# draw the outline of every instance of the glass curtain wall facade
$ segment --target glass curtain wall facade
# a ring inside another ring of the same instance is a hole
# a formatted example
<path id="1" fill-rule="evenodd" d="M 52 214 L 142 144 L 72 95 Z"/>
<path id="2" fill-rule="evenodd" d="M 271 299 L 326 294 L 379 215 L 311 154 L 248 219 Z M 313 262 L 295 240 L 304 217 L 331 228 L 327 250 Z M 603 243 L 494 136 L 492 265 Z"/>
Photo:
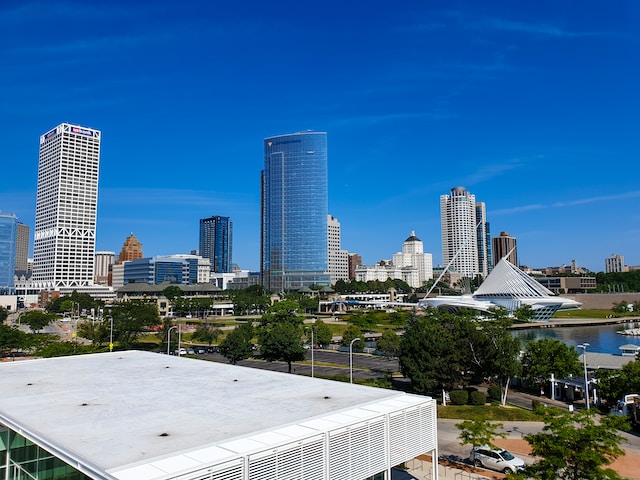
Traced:
<path id="1" fill-rule="evenodd" d="M 232 259 L 232 222 L 229 217 L 219 216 L 214 216 L 200 220 L 199 255 L 204 258 L 208 258 L 211 262 L 211 271 L 217 273 L 231 273 L 233 268 Z"/>
<path id="2" fill-rule="evenodd" d="M 35 286 L 44 289 L 70 288 L 93 285 L 96 230 L 99 162 L 101 131 L 64 123 L 40 137 L 40 145 L 34 238 L 34 260 L 32 280 Z"/>
<path id="3" fill-rule="evenodd" d="M 493 267 L 492 256 L 492 248 L 490 232 L 490 225 L 487 219 L 486 210 L 486 206 L 484 202 L 476 202 L 476 226 L 478 250 L 478 268 L 479 274 L 485 277 L 490 273 Z"/>
<path id="4" fill-rule="evenodd" d="M 24 437 L 0 424 L 0 479 L 17 480 L 84 480 L 93 478 L 82 473 Z"/>
<path id="5" fill-rule="evenodd" d="M 17 217 L 13 214 L 0 213 L 0 295 L 12 295 L 15 293 L 14 284 L 14 279 L 16 252 L 17 224 Z"/>
<path id="6" fill-rule="evenodd" d="M 328 272 L 328 243 L 327 226 L 328 204 L 327 155 L 327 136 L 325 132 L 301 132 L 292 134 L 269 137 L 264 140 L 264 169 L 261 176 L 261 270 L 263 286 L 268 290 L 276 292 L 296 290 L 306 286 L 319 285 L 330 285 L 330 276 Z"/>

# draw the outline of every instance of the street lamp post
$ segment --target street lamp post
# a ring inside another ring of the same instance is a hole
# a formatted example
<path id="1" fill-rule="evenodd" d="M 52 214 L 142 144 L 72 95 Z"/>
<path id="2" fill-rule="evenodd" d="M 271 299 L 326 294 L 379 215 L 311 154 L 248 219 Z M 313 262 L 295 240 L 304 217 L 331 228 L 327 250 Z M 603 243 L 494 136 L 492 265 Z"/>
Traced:
<path id="1" fill-rule="evenodd" d="M 591 345 L 587 342 L 577 346 L 583 350 L 583 356 L 584 374 L 585 396 L 585 405 L 587 410 L 591 409 L 590 408 L 589 403 L 589 392 L 588 383 L 587 370 L 586 355 L 587 347 Z"/>
<path id="2" fill-rule="evenodd" d="M 110 315 L 110 334 L 109 351 L 112 352 L 113 350 L 113 317 L 114 316 Z"/>
<path id="3" fill-rule="evenodd" d="M 170 327 L 167 333 L 167 355 L 171 354 L 170 353 L 170 339 L 171 331 L 176 328 L 178 328 L 178 326 L 176 325 L 171 327 Z M 178 351 L 179 353 L 179 348 Z"/>
<path id="4" fill-rule="evenodd" d="M 177 324 L 178 330 L 178 355 L 180 358 L 181 354 L 181 332 L 180 323 Z"/>
<path id="5" fill-rule="evenodd" d="M 353 383 L 353 362 L 352 357 L 353 349 L 353 345 L 355 342 L 361 340 L 359 339 L 361 338 L 357 337 L 353 339 L 352 339 L 349 346 L 349 358 L 350 378 L 350 383 Z"/>

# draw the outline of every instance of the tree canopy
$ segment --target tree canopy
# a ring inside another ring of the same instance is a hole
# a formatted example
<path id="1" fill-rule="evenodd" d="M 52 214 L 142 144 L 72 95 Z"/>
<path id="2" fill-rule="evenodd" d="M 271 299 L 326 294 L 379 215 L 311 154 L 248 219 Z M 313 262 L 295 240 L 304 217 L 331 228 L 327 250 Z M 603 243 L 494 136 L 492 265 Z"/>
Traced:
<path id="1" fill-rule="evenodd" d="M 113 305 L 110 314 L 113 319 L 113 326 L 114 340 L 117 341 L 122 349 L 127 349 L 131 348 L 140 335 L 147 330 L 147 327 L 160 324 L 161 322 L 156 305 L 151 303 L 146 303 L 142 301 L 132 301 L 128 302 L 120 302 Z"/>
<path id="2" fill-rule="evenodd" d="M 614 403 L 618 400 L 623 398 L 627 394 L 640 392 L 640 361 L 638 358 L 624 365 L 620 371 L 603 370 L 599 370 L 597 375 L 598 379 L 598 388 L 600 397 L 610 404 Z"/>
<path id="3" fill-rule="evenodd" d="M 296 314 L 300 307 L 297 302 L 290 300 L 286 300 L 276 303 L 263 315 L 259 329 L 258 338 L 262 358 L 268 361 L 285 361 L 288 365 L 288 372 L 292 373 L 292 362 L 301 361 L 306 358 L 306 353 L 301 340 L 303 333 L 303 317 Z"/>
<path id="4" fill-rule="evenodd" d="M 504 402 L 509 378 L 519 372 L 518 356 L 519 352 L 519 341 L 512 337 L 508 329 L 510 321 L 503 317 L 500 310 L 494 311 L 495 320 L 476 321 L 471 314 L 464 313 L 452 314 L 436 310 L 428 310 L 425 315 L 415 317 L 410 321 L 400 344 L 399 356 L 401 369 L 404 375 L 411 379 L 413 388 L 422 393 L 434 393 L 441 389 L 449 390 L 469 383 L 473 377 L 491 379 L 504 387 Z"/>
<path id="5" fill-rule="evenodd" d="M 492 442 L 497 438 L 506 438 L 506 433 L 498 430 L 503 429 L 503 424 L 490 421 L 486 419 L 477 419 L 473 420 L 466 420 L 455 425 L 457 429 L 461 432 L 458 437 L 460 440 L 461 445 L 469 444 L 475 447 L 485 445 L 495 448 L 498 447 Z"/>
<path id="6" fill-rule="evenodd" d="M 524 378 L 529 386 L 543 386 L 549 381 L 552 373 L 557 378 L 564 378 L 575 375 L 579 375 L 582 370 L 582 366 L 579 361 L 579 353 L 575 347 L 569 346 L 562 342 L 554 339 L 546 338 L 530 342 L 526 345 L 524 354 L 522 360 L 522 374 Z"/>
<path id="7" fill-rule="evenodd" d="M 32 332 L 39 332 L 43 328 L 51 323 L 56 318 L 56 314 L 47 313 L 37 310 L 33 310 L 20 314 L 20 322 L 24 324 L 28 325 Z"/>
<path id="8" fill-rule="evenodd" d="M 522 474 L 517 475 L 516 478 L 527 478 L 578 480 L 622 479 L 615 471 L 605 467 L 624 453 L 620 446 L 624 439 L 619 433 L 619 429 L 629 429 L 623 417 L 605 416 L 596 419 L 596 412 L 592 410 L 580 410 L 574 413 L 565 410 L 551 409 L 545 420 L 545 425 L 540 433 L 526 435 L 525 438 L 531 446 L 533 455 L 542 459 L 527 466 Z"/>
<path id="9" fill-rule="evenodd" d="M 252 354 L 252 346 L 251 342 L 253 335 L 253 328 L 252 323 L 248 322 L 237 326 L 223 339 L 219 347 L 220 353 L 234 365 L 239 361 L 249 358 Z"/>

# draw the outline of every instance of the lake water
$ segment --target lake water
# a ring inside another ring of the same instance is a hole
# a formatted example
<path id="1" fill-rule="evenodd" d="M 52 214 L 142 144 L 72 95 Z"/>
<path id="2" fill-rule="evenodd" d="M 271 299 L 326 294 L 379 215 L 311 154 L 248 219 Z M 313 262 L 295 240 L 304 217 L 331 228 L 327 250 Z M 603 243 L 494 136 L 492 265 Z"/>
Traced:
<path id="1" fill-rule="evenodd" d="M 640 346 L 640 336 L 619 335 L 615 332 L 633 328 L 640 328 L 640 322 L 629 322 L 629 323 L 609 325 L 591 326 L 580 326 L 549 328 L 542 328 L 515 330 L 512 333 L 514 337 L 520 338 L 523 346 L 530 341 L 546 338 L 551 338 L 561 341 L 570 346 L 576 346 L 586 342 L 590 344 L 586 351 L 601 353 L 616 354 L 620 354 L 619 347 L 626 344 L 631 344 Z"/>

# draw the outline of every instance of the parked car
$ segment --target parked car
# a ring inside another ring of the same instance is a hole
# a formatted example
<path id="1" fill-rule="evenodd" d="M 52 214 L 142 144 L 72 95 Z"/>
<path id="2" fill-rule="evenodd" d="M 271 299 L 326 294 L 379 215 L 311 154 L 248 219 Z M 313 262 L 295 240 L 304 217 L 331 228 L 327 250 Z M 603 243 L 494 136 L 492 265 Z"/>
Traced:
<path id="1" fill-rule="evenodd" d="M 197 347 L 196 346 L 195 351 L 198 354 L 202 354 L 206 353 L 206 348 L 204 347 Z"/>
<path id="2" fill-rule="evenodd" d="M 487 446 L 474 447 L 471 451 L 470 458 L 475 466 L 487 468 L 493 470 L 502 472 L 506 474 L 511 473 L 516 473 L 524 468 L 525 462 L 521 459 L 512 455 L 509 451 L 502 449 L 493 449 Z"/>
<path id="3" fill-rule="evenodd" d="M 218 353 L 219 351 L 219 350 L 218 346 L 214 345 L 215 346 L 211 346 L 207 347 L 207 353 Z"/>
<path id="4" fill-rule="evenodd" d="M 187 354 L 191 355 L 195 355 L 196 353 L 194 349 L 192 348 L 187 348 Z"/>

